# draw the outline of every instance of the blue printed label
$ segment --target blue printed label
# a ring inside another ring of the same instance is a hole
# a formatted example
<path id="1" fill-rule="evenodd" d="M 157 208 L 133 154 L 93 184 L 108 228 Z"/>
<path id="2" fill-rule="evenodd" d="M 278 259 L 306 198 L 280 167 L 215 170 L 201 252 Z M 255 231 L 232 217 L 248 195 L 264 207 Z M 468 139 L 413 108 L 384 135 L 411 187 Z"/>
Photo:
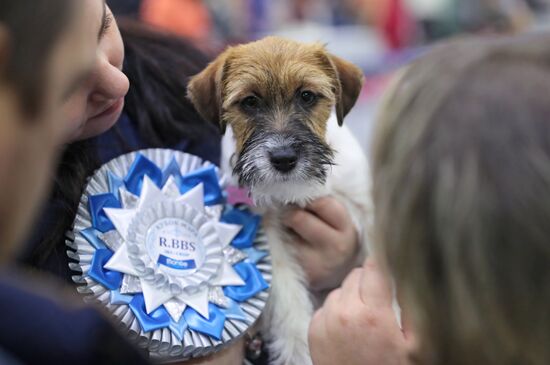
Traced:
<path id="1" fill-rule="evenodd" d="M 160 255 L 158 260 L 158 264 L 161 264 L 170 268 L 172 268 L 178 270 L 184 270 L 195 269 L 196 265 L 195 260 L 181 260 L 173 259 L 163 255 Z"/>

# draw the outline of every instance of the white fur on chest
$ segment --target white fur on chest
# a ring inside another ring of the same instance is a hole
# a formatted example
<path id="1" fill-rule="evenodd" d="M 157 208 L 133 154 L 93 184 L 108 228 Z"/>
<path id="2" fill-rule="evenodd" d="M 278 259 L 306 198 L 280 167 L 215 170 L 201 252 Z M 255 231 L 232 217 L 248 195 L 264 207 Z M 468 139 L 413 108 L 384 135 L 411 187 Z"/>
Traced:
<path id="1" fill-rule="evenodd" d="M 311 365 L 307 339 L 307 331 L 314 308 L 302 268 L 296 259 L 293 245 L 282 226 L 280 218 L 285 206 L 273 204 L 258 208 L 264 215 L 264 227 L 270 244 L 273 268 L 273 278 L 270 299 L 261 320 L 262 333 L 266 336 L 272 364 L 281 365 Z M 371 218 L 370 181 L 369 171 L 366 158 L 359 144 L 346 126 L 339 127 L 333 115 L 328 122 L 326 141 L 335 150 L 334 165 L 329 169 L 325 185 L 313 192 L 308 191 L 309 196 L 331 195 L 345 205 L 358 231 L 360 248 L 357 263 L 361 263 L 368 251 L 368 241 L 364 228 Z M 235 142 L 231 128 L 229 126 L 222 140 L 221 170 L 231 178 L 231 183 L 236 186 L 238 181 L 232 174 L 232 160 L 235 153 Z M 295 189 L 303 189 L 303 185 L 300 186 L 289 184 L 281 188 L 280 194 L 289 197 L 306 195 Z"/>

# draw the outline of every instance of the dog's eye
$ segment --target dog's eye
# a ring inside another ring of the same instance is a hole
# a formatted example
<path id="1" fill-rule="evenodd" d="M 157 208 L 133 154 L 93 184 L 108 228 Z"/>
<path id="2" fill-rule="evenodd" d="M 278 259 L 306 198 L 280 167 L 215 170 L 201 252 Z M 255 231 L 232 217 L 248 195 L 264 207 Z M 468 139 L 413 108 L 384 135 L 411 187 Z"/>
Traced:
<path id="1" fill-rule="evenodd" d="M 255 96 L 248 96 L 241 101 L 241 107 L 245 109 L 246 110 L 253 110 L 258 108 L 259 104 L 259 98 Z"/>
<path id="2" fill-rule="evenodd" d="M 300 95 L 300 98 L 303 104 L 309 106 L 310 106 L 316 101 L 317 97 L 313 92 L 309 91 L 302 91 Z"/>

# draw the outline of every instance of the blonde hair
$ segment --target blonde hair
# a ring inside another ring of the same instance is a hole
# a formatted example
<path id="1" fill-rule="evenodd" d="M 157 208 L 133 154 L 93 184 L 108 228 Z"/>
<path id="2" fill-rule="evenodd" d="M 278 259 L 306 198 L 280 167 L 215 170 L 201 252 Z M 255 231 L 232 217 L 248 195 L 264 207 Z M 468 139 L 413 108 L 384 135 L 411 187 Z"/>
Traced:
<path id="1" fill-rule="evenodd" d="M 375 209 L 375 233 L 380 250 L 395 278 L 399 296 L 410 315 L 421 342 L 419 357 L 423 364 L 467 365 L 488 364 L 550 364 L 550 35 L 540 34 L 504 39 L 476 39 L 462 40 L 438 47 L 406 70 L 390 95 L 377 125 L 373 153 L 373 190 Z"/>

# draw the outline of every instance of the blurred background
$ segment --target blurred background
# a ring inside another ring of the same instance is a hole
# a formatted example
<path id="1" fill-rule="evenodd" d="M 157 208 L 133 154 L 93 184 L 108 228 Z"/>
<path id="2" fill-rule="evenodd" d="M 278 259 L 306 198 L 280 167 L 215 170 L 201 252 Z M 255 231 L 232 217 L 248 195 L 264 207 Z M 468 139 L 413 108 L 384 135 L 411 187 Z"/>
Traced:
<path id="1" fill-rule="evenodd" d="M 191 40 L 200 48 L 214 56 L 229 44 L 247 42 L 269 34 L 279 35 L 302 41 L 321 41 L 335 54 L 355 63 L 363 69 L 366 77 L 365 86 L 358 102 L 346 121 L 366 150 L 368 150 L 372 123 L 384 89 L 392 73 L 401 66 L 418 56 L 435 42 L 442 39 L 471 33 L 502 34 L 537 31 L 550 25 L 550 0 L 107 0 L 117 17 L 125 16 L 135 18 Z"/>

